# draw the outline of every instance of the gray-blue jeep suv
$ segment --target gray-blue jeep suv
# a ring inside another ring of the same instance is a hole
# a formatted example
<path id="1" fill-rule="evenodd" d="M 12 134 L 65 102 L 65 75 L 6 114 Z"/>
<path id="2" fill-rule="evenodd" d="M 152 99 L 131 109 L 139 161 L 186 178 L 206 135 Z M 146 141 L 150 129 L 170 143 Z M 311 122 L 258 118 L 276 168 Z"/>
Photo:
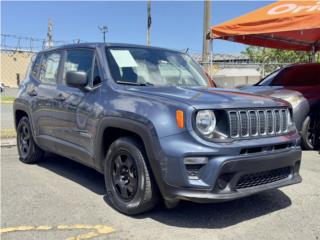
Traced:
<path id="1" fill-rule="evenodd" d="M 18 96 L 14 103 L 14 114 L 17 133 L 17 143 L 20 159 L 24 163 L 37 163 L 46 151 L 55 153 L 91 167 L 104 174 L 108 200 L 113 207 L 126 214 L 136 214 L 149 210 L 162 198 L 168 207 L 173 207 L 181 200 L 188 200 L 196 202 L 207 202 L 231 200 L 267 190 L 301 182 L 299 172 L 301 156 L 299 135 L 291 119 L 292 111 L 289 104 L 282 100 L 257 95 L 212 88 L 206 75 L 200 66 L 184 53 L 160 48 L 121 44 L 86 43 L 69 45 L 50 49 L 39 52 L 35 58 L 25 80 L 21 84 Z"/>

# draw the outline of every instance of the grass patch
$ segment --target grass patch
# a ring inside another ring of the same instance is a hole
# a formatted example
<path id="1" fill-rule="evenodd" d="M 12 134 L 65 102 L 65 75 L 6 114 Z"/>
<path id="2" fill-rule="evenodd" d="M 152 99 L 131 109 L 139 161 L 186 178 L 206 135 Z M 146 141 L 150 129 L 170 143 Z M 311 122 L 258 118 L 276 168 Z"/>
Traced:
<path id="1" fill-rule="evenodd" d="M 9 129 L 1 129 L 0 134 L 1 132 L 0 137 L 3 138 L 11 138 L 16 137 L 16 133 L 15 129 L 11 128 Z"/>
<path id="2" fill-rule="evenodd" d="M 15 97 L 11 96 L 1 96 L 0 99 L 0 103 L 12 103 L 15 99 Z"/>

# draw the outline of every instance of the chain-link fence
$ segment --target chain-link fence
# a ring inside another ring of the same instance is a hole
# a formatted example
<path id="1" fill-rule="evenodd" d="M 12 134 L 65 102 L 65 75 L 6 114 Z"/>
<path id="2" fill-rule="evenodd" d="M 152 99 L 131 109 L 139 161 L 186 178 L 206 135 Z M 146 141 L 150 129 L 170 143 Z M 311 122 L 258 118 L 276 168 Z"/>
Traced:
<path id="1" fill-rule="evenodd" d="M 213 62 L 211 66 L 208 71 L 212 78 L 215 82 L 218 87 L 227 88 L 236 88 L 238 87 L 252 85 L 258 82 L 264 77 L 268 75 L 274 71 L 287 65 L 292 63 L 254 63 L 247 61 L 249 62 Z"/>
<path id="2" fill-rule="evenodd" d="M 0 82 L 6 86 L 11 87 L 18 87 L 20 82 L 24 79 L 29 65 L 33 56 L 39 51 L 46 48 L 48 44 L 44 38 L 36 38 L 17 35 L 11 34 L 1 34 L 1 75 Z M 79 42 L 78 38 L 77 40 L 71 41 L 58 41 L 52 40 L 49 45 L 58 46 L 64 44 L 75 42 Z"/>
<path id="3" fill-rule="evenodd" d="M 257 82 L 262 78 L 279 68 L 292 63 L 289 58 L 287 62 L 280 62 L 276 60 L 263 63 L 254 62 L 246 56 L 239 54 L 212 54 L 210 63 L 203 63 L 201 54 L 197 51 L 190 49 L 183 50 L 188 53 L 192 58 L 201 64 L 205 64 L 209 67 L 208 73 L 214 80 L 219 87 L 230 88 L 246 85 L 251 85 Z M 31 60 L 35 53 L 45 48 L 46 44 L 45 39 L 27 37 L 5 34 L 1 34 L 1 75 L 0 82 L 9 87 L 18 87 L 19 84 L 24 78 Z M 77 39 L 72 41 L 54 41 L 51 43 L 55 46 L 70 43 L 77 43 L 81 41 Z M 308 59 L 306 54 L 306 61 Z"/>

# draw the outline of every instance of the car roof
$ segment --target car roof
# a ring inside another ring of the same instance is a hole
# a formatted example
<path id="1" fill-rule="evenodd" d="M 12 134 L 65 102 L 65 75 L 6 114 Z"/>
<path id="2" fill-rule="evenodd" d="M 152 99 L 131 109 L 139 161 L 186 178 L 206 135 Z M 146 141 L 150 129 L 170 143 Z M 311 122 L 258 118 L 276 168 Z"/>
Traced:
<path id="1" fill-rule="evenodd" d="M 284 67 L 285 68 L 291 68 L 298 67 L 309 66 L 320 67 L 320 64 L 318 63 L 309 63 L 305 62 L 307 63 L 300 63 L 290 64 Z"/>
<path id="2" fill-rule="evenodd" d="M 179 52 L 183 52 L 181 51 L 164 48 L 151 46 L 133 44 L 121 43 L 108 43 L 94 42 L 90 42 L 88 43 L 82 43 L 68 44 L 50 48 L 40 51 L 40 53 L 48 52 L 58 50 L 70 49 L 75 48 L 90 48 L 109 47 L 129 47 L 127 48 L 133 47 L 137 48 L 156 49 L 170 51 Z"/>

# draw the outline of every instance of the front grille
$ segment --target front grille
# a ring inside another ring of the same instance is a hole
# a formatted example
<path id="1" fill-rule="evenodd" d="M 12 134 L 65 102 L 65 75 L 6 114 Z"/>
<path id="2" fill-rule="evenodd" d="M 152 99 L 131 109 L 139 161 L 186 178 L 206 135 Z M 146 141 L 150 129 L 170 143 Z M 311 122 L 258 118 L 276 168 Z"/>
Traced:
<path id="1" fill-rule="evenodd" d="M 250 174 L 243 175 L 238 182 L 236 186 L 236 189 L 240 189 L 252 187 L 279 181 L 286 178 L 290 175 L 291 171 L 291 167 L 283 167 L 285 168 L 281 168 L 267 171 Z"/>
<path id="2" fill-rule="evenodd" d="M 231 138 L 242 138 L 258 136 L 265 136 L 280 135 L 284 134 L 288 132 L 288 126 L 287 115 L 290 111 L 287 109 L 259 109 L 255 110 L 232 110 L 228 111 L 229 122 L 230 134 Z"/>

